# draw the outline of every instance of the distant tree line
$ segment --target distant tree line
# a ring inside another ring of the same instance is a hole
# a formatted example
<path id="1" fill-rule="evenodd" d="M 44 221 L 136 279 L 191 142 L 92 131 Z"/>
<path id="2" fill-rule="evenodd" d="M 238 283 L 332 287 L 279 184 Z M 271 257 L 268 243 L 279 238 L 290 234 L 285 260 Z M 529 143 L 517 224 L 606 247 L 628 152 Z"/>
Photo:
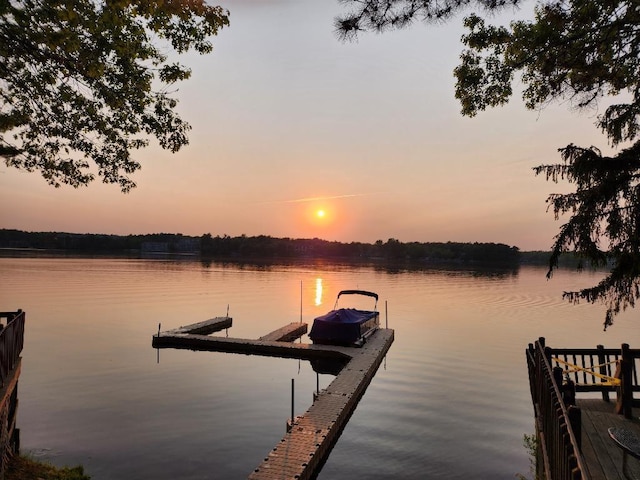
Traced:
<path id="1" fill-rule="evenodd" d="M 55 250 L 64 252 L 125 254 L 150 253 L 169 253 L 196 254 L 206 258 L 252 259 L 261 258 L 315 258 L 404 261 L 431 263 L 494 263 L 518 264 L 522 255 L 518 248 L 499 243 L 419 242 L 404 243 L 392 237 L 385 242 L 379 240 L 372 244 L 358 242 L 344 243 L 313 238 L 307 239 L 277 238 L 265 235 L 253 236 L 213 236 L 209 233 L 197 237 L 165 233 L 134 235 L 79 234 L 56 232 L 29 232 L 0 228 L 0 248 L 21 249 Z"/>
<path id="2" fill-rule="evenodd" d="M 228 256 L 251 257 L 308 257 L 427 261 L 444 261 L 473 263 L 488 262 L 513 263 L 519 261 L 519 248 L 495 243 L 422 243 L 416 242 L 404 243 L 390 237 L 386 242 L 379 240 L 373 244 L 357 242 L 345 243 L 324 240 L 316 238 L 312 239 L 275 238 L 263 235 L 250 237 L 244 235 L 239 237 L 219 236 L 213 237 L 209 234 L 201 236 L 201 252 L 203 256 L 222 257 Z"/>
<path id="3" fill-rule="evenodd" d="M 140 235 L 129 235 L 125 236 L 101 234 L 81 234 L 57 232 L 27 232 L 18 230 L 0 229 L 0 248 L 50 250 L 91 253 L 137 253 L 141 251 L 145 243 L 162 244 L 168 245 L 169 251 L 175 251 L 181 240 L 189 238 L 180 234 L 161 233 Z"/>

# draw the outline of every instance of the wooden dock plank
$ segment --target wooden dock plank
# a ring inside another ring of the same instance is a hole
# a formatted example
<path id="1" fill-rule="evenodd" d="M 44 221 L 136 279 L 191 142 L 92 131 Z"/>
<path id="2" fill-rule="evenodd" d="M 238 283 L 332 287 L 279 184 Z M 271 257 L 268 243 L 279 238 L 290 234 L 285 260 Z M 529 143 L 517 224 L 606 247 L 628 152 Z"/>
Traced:
<path id="1" fill-rule="evenodd" d="M 382 329 L 374 333 L 369 339 L 364 349 L 352 349 L 354 356 L 328 387 L 320 393 L 305 414 L 297 418 L 291 429 L 268 455 L 260 466 L 249 476 L 249 480 L 264 480 L 279 479 L 304 480 L 313 478 L 326 459 L 374 375 L 394 339 L 393 330 Z"/>
<path id="2" fill-rule="evenodd" d="M 153 336 L 152 347 L 157 348 L 170 348 L 233 353 L 252 355 L 258 355 L 310 360 L 321 358 L 332 358 L 339 359 L 348 358 L 348 354 L 344 354 L 344 348 L 338 347 L 321 346 L 312 344 L 244 339 L 225 337 L 213 337 L 205 335 L 179 334 L 169 334 L 161 333 L 160 336 Z"/>
<path id="3" fill-rule="evenodd" d="M 607 439 L 597 434 L 601 427 L 599 426 L 600 422 L 594 415 L 595 412 L 587 408 L 588 404 L 577 402 L 581 407 L 582 436 L 581 434 L 582 451 L 591 480 L 615 480 L 619 479 L 619 475 L 613 475 L 616 471 L 616 467 L 610 455 L 607 451 Z"/>
<path id="4" fill-rule="evenodd" d="M 216 317 L 200 322 L 180 327 L 176 329 L 166 332 L 166 334 L 193 334 L 206 335 L 225 329 L 232 327 L 232 317 Z"/>
<path id="5" fill-rule="evenodd" d="M 308 332 L 308 326 L 306 323 L 294 322 L 267 334 L 258 339 L 262 341 L 271 341 L 290 342 L 296 340 Z"/>
<path id="6" fill-rule="evenodd" d="M 628 456 L 626 477 L 622 470 L 622 451 L 609 436 L 607 431 L 608 427 L 618 427 L 630 430 L 640 437 L 640 409 L 633 409 L 633 419 L 625 419 L 623 415 L 613 413 L 615 402 L 606 402 L 600 399 L 578 399 L 577 404 L 582 412 L 582 434 L 581 438 L 582 446 L 582 452 L 586 462 L 590 480 L 619 480 L 640 479 L 640 461 Z"/>

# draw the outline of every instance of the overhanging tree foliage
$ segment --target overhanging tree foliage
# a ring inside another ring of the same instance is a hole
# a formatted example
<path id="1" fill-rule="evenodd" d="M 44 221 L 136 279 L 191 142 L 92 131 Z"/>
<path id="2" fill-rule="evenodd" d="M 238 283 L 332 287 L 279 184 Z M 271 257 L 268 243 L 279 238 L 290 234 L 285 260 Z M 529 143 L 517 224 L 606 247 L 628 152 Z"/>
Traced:
<path id="1" fill-rule="evenodd" d="M 524 87 L 522 95 L 527 108 L 538 109 L 555 100 L 568 100 L 579 109 L 596 107 L 598 101 L 606 97 L 613 100 L 596 122 L 613 148 L 630 144 L 612 157 L 605 156 L 595 147 L 582 148 L 572 144 L 560 149 L 562 163 L 537 166 L 534 171 L 555 182 L 562 178 L 576 185 L 575 193 L 549 195 L 547 201 L 557 218 L 568 213 L 569 218 L 555 238 L 548 275 L 552 275 L 562 253 L 572 250 L 593 266 L 611 266 L 609 274 L 597 285 L 577 291 L 565 292 L 564 297 L 571 301 L 603 302 L 607 306 L 605 328 L 611 324 L 615 315 L 628 307 L 633 307 L 640 296 L 640 144 L 638 140 L 640 109 L 640 3 L 636 0 L 558 0 L 536 2 L 533 21 L 513 21 L 508 27 L 489 25 L 475 12 L 463 20 L 469 32 L 461 38 L 467 48 L 461 53 L 461 63 L 454 71 L 457 80 L 455 96 L 461 101 L 463 115 L 474 117 L 481 110 L 507 103 L 512 94 L 512 84 L 518 73 Z M 343 0 L 353 11 L 336 20 L 336 27 L 342 38 L 353 38 L 361 31 L 406 27 L 417 20 L 440 21 L 470 6 L 493 12 L 522 2 L 514 0 Z"/>
<path id="2" fill-rule="evenodd" d="M 175 113 L 176 102 L 170 89 L 174 84 L 189 77 L 191 71 L 181 64 L 169 61 L 166 52 L 174 51 L 179 54 L 192 50 L 204 54 L 213 50 L 209 38 L 229 23 L 228 12 L 220 7 L 209 6 L 202 0 L 0 0 L 0 154 L 7 165 L 30 171 L 39 171 L 48 183 L 57 187 L 62 183 L 76 187 L 89 184 L 95 178 L 94 169 L 105 183 L 116 183 L 125 192 L 136 186 L 128 176 L 141 167 L 132 157 L 130 152 L 148 145 L 150 136 L 156 137 L 161 147 L 175 152 L 189 142 L 186 134 L 191 127 Z"/>

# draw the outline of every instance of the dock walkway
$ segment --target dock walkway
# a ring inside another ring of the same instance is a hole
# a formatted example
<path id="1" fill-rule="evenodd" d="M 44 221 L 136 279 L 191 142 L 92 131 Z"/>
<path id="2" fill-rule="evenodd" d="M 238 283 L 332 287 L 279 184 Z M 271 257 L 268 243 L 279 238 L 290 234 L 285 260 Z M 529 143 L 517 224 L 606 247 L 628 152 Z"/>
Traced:
<path id="1" fill-rule="evenodd" d="M 249 480 L 304 480 L 314 478 L 324 463 L 394 340 L 394 331 L 390 329 L 377 329 L 367 340 L 362 348 L 300 343 L 291 343 L 308 331 L 305 323 L 292 323 L 255 340 L 213 336 L 207 334 L 231 327 L 231 318 L 220 317 L 161 333 L 153 337 L 152 346 L 156 348 L 173 348 L 261 355 L 310 360 L 339 360 L 346 364 L 327 388 L 318 393 L 309 409 L 294 420 L 289 430 L 263 461 L 249 476 Z"/>
<path id="2" fill-rule="evenodd" d="M 640 438 L 640 409 L 633 408 L 633 419 L 627 419 L 613 412 L 615 402 L 606 402 L 600 399 L 578 399 L 576 403 L 581 410 L 581 445 L 582 453 L 586 463 L 588 478 L 592 480 L 619 480 L 640 479 L 640 461 L 629 456 L 626 469 L 626 477 L 622 470 L 623 462 L 623 452 L 609 436 L 607 431 L 609 427 L 619 427 L 631 431 Z"/>
<path id="3" fill-rule="evenodd" d="M 374 333 L 362 348 L 343 348 L 346 354 L 352 355 L 351 359 L 328 387 L 319 394 L 309 409 L 293 423 L 292 427 L 277 446 L 273 449 L 258 468 L 248 477 L 251 480 L 296 479 L 303 480 L 312 478 L 325 461 L 343 429 L 369 384 L 394 339 L 393 330 L 383 329 Z"/>

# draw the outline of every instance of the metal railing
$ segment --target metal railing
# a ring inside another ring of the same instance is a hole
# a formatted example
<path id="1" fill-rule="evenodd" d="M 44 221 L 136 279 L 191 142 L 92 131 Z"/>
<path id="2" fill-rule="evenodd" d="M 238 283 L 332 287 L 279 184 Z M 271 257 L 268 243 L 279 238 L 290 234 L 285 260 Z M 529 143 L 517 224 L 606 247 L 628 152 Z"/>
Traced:
<path id="1" fill-rule="evenodd" d="M 16 312 L 0 312 L 0 320 L 6 318 L 7 322 L 0 332 L 0 388 L 4 388 L 5 384 L 10 373 L 16 365 L 22 351 L 24 343 L 25 314 L 21 309 Z"/>
<path id="2" fill-rule="evenodd" d="M 537 471 L 539 477 L 556 480 L 590 480 L 580 448 L 581 428 L 581 410 L 574 405 L 575 397 L 572 390 L 562 388 L 562 368 L 552 369 L 548 354 L 548 349 L 545 349 L 544 338 L 540 338 L 535 344 L 529 344 L 526 354 L 532 399 L 534 407 L 539 448 L 537 462 Z"/>

